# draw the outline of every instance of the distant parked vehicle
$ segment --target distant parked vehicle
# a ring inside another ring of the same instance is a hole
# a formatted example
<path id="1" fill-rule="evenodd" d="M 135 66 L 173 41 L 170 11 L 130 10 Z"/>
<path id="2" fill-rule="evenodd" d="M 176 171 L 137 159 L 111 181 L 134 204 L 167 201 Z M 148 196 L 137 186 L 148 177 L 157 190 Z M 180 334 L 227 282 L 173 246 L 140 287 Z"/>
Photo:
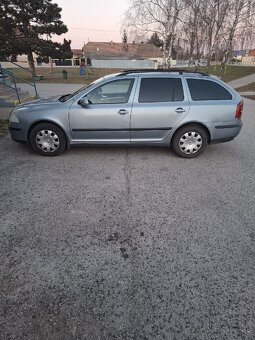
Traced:
<path id="1" fill-rule="evenodd" d="M 72 94 L 36 100 L 20 105 L 13 110 L 9 119 L 9 128 L 13 140 L 29 144 L 33 150 L 42 155 L 49 156 L 59 155 L 71 146 L 86 144 L 136 144 L 170 146 L 177 155 L 186 158 L 192 158 L 201 154 L 208 144 L 229 141 L 238 135 L 242 127 L 241 117 L 243 108 L 243 101 L 239 94 L 218 78 L 204 73 L 174 69 L 172 70 L 131 70 L 102 77 L 89 85 Z"/>

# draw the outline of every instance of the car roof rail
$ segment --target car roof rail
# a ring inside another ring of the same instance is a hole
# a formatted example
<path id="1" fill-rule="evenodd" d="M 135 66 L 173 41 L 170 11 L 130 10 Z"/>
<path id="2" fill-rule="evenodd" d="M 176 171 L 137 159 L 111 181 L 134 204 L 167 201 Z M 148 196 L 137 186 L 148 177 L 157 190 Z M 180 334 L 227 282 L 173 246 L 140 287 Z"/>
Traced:
<path id="1" fill-rule="evenodd" d="M 132 69 L 120 71 L 122 72 L 117 75 L 118 76 L 122 76 L 127 75 L 133 73 L 172 73 L 178 73 L 181 75 L 184 73 L 192 73 L 199 74 L 205 76 L 210 76 L 210 74 L 203 72 L 191 70 L 184 69 L 178 68 L 171 68 L 169 69 L 136 69 L 130 70 Z"/>

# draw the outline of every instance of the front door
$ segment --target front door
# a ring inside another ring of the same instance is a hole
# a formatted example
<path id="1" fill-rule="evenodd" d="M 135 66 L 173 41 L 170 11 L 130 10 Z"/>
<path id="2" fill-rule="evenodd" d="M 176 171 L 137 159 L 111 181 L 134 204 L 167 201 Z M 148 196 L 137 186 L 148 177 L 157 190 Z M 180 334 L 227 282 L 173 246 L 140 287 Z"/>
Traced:
<path id="1" fill-rule="evenodd" d="M 87 101 L 87 105 L 81 105 L 79 101 L 73 103 L 70 109 L 69 116 L 71 132 L 74 141 L 84 143 L 89 142 L 93 143 L 112 142 L 130 142 L 130 120 L 132 107 L 132 103 L 134 79 L 120 79 L 105 83 L 97 87 L 86 94 Z"/>

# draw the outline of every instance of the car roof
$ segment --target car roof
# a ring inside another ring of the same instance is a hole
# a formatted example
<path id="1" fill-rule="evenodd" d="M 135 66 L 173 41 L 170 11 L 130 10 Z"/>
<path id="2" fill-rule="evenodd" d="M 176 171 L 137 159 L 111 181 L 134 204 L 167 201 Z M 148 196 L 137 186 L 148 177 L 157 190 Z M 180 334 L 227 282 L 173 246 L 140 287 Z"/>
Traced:
<path id="1" fill-rule="evenodd" d="M 134 75 L 154 75 L 152 76 L 159 75 L 163 75 L 172 73 L 177 75 L 181 75 L 185 74 L 185 75 L 205 76 L 210 77 L 210 75 L 204 72 L 195 71 L 193 70 L 189 70 L 177 68 L 174 68 L 170 69 L 141 69 L 125 70 L 117 74 L 117 76 L 121 76 Z"/>

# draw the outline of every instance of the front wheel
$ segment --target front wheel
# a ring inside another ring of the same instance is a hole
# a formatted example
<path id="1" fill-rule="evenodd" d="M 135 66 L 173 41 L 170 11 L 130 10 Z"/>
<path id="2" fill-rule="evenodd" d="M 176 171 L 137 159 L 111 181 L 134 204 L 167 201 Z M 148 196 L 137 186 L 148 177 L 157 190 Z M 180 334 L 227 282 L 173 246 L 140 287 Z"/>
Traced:
<path id="1" fill-rule="evenodd" d="M 29 137 L 30 144 L 33 150 L 38 153 L 45 156 L 56 156 L 64 152 L 66 148 L 66 138 L 64 132 L 60 128 L 53 124 L 49 123 L 42 123 L 35 126 L 31 131 Z"/>
<path id="2" fill-rule="evenodd" d="M 172 139 L 172 148 L 175 153 L 179 156 L 185 158 L 193 158 L 199 156 L 206 149 L 208 142 L 208 136 L 205 130 L 201 127 L 197 125 L 188 125 L 179 129 L 174 135 Z"/>

